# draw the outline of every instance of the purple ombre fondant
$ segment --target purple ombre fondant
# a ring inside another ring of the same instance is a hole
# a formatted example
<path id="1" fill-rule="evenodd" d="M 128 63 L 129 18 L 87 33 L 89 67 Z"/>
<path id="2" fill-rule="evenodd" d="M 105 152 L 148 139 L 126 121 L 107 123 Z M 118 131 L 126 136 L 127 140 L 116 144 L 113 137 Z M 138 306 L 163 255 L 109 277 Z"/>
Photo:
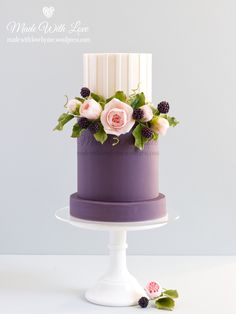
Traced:
<path id="1" fill-rule="evenodd" d="M 134 139 L 131 133 L 119 136 L 119 143 L 113 147 L 114 140 L 114 136 L 109 135 L 108 140 L 102 145 L 95 140 L 90 132 L 86 130 L 77 141 L 78 153 L 77 159 L 78 179 L 78 184 L 77 193 L 72 194 L 70 198 L 70 214 L 75 217 L 83 219 L 101 221 L 125 222 L 149 220 L 160 218 L 166 215 L 166 211 L 165 196 L 159 192 L 158 181 L 158 162 L 159 156 L 158 143 L 154 141 L 146 144 L 144 150 L 141 151 L 134 147 Z"/>

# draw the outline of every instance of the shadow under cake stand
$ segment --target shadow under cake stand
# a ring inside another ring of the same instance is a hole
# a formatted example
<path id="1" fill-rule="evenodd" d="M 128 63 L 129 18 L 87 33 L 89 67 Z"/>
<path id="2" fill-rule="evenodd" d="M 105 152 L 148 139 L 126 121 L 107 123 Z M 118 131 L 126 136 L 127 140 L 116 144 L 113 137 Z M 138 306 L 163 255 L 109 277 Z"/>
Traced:
<path id="1" fill-rule="evenodd" d="M 155 220 L 135 222 L 106 222 L 92 221 L 76 218 L 70 215 L 68 207 L 56 211 L 55 215 L 57 219 L 70 224 L 76 227 L 97 231 L 109 231 L 110 235 L 109 246 L 108 246 L 110 254 L 110 264 L 107 273 L 102 276 L 95 286 L 87 290 L 85 294 L 86 299 L 91 302 L 96 304 L 108 306 L 129 306 L 136 305 L 140 297 L 147 296 L 143 288 L 133 276 L 128 272 L 126 261 L 126 253 L 127 245 L 126 241 L 127 231 L 147 230 L 164 226 L 171 220 L 177 220 L 180 216 L 176 216 L 170 219 L 168 216 Z"/>

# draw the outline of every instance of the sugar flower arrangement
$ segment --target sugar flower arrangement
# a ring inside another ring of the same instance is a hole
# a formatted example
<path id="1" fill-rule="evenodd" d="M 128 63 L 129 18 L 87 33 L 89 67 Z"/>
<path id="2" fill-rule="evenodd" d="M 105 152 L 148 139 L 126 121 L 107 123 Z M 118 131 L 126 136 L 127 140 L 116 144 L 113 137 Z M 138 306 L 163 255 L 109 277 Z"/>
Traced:
<path id="1" fill-rule="evenodd" d="M 90 91 L 86 86 L 81 89 L 81 96 L 67 101 L 65 105 L 67 112 L 62 114 L 58 119 L 58 123 L 53 130 L 62 130 L 65 124 L 74 118 L 77 120 L 73 127 L 71 138 L 78 138 L 86 130 L 92 133 L 96 141 L 102 144 L 106 142 L 109 134 L 114 136 L 114 145 L 118 144 L 120 135 L 132 132 L 134 139 L 134 146 L 143 151 L 145 143 L 153 140 L 157 140 L 160 135 L 165 135 L 169 126 L 174 127 L 179 123 L 175 118 L 168 115 L 169 109 L 169 104 L 165 101 L 160 102 L 157 107 L 146 100 L 143 92 L 139 93 L 135 89 L 129 97 L 122 91 L 118 91 L 111 97 L 107 99 Z"/>
<path id="2" fill-rule="evenodd" d="M 158 282 L 154 281 L 150 281 L 146 286 L 145 288 L 146 296 L 141 297 L 138 301 L 139 306 L 143 308 L 146 308 L 151 302 L 154 303 L 155 307 L 158 309 L 167 310 L 173 310 L 175 306 L 175 299 L 179 297 L 177 290 L 173 290 L 162 288 L 160 284 Z"/>

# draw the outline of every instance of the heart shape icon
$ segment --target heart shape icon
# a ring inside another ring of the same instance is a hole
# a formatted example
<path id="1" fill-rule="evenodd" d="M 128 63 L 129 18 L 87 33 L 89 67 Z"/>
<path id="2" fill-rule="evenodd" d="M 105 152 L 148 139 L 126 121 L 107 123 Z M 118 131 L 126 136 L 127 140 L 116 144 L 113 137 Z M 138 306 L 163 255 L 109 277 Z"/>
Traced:
<path id="1" fill-rule="evenodd" d="M 54 7 L 43 7 L 42 11 L 45 17 L 50 18 L 53 16 L 55 10 Z"/>

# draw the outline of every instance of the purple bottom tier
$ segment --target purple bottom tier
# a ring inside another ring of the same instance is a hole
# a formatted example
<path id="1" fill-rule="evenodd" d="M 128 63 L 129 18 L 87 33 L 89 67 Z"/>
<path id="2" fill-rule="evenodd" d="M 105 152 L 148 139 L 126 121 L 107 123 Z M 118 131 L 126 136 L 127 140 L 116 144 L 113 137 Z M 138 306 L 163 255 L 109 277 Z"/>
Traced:
<path id="1" fill-rule="evenodd" d="M 70 212 L 71 216 L 82 219 L 97 221 L 114 222 L 130 222 L 150 220 L 156 219 L 164 217 L 167 213 L 166 206 L 166 200 L 164 195 L 160 193 L 158 197 L 148 200 L 144 201 L 132 202 L 114 202 L 92 201 L 79 198 L 77 193 L 75 193 L 70 196 Z"/>

